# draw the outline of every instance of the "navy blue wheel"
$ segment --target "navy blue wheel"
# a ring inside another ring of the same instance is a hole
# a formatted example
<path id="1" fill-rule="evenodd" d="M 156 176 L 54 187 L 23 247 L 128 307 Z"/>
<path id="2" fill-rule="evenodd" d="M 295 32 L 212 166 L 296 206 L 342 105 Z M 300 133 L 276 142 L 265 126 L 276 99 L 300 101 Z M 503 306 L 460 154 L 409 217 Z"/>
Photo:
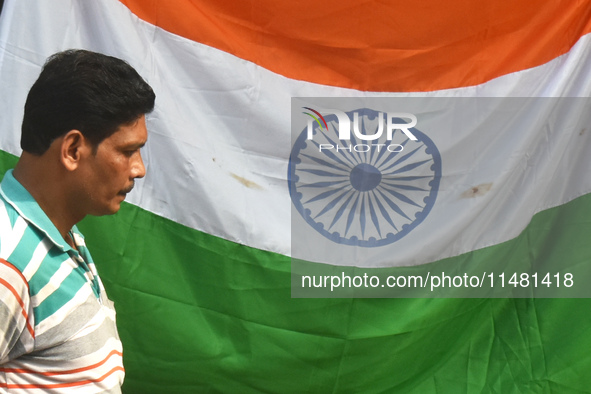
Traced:
<path id="1" fill-rule="evenodd" d="M 303 130 L 293 146 L 288 167 L 288 180 L 291 199 L 298 212 L 316 231 L 336 243 L 366 247 L 375 247 L 390 244 L 405 236 L 423 221 L 435 203 L 441 176 L 441 158 L 436 146 L 427 136 L 415 128 L 409 129 L 418 140 L 413 140 L 400 130 L 394 130 L 391 140 L 387 140 L 387 134 L 385 130 L 378 139 L 371 141 L 358 139 L 351 131 L 351 140 L 338 140 L 338 121 L 336 116 L 325 116 L 328 130 L 318 124 L 314 124 L 312 140 L 307 139 L 307 129 Z M 379 112 L 369 109 L 363 109 L 348 113 L 352 120 L 354 112 L 359 114 L 359 129 L 363 135 L 374 135 L 378 129 Z"/>

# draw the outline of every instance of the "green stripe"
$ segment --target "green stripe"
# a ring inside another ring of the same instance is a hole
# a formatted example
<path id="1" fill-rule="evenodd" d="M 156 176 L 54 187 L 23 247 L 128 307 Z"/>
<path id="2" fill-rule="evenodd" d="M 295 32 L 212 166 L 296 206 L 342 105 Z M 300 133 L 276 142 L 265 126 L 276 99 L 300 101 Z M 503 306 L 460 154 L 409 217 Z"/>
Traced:
<path id="1" fill-rule="evenodd" d="M 588 349 L 591 345 L 591 300 L 582 299 L 291 299 L 290 261 L 287 257 L 239 245 L 187 228 L 125 203 L 118 215 L 98 218 L 89 217 L 80 225 L 111 299 L 115 300 L 126 368 L 125 393 L 200 392 L 278 393 L 383 392 L 422 393 L 512 393 L 589 392 L 591 360 Z M 473 258 L 490 253 L 488 248 L 472 254 Z M 562 217 L 566 229 L 573 217 Z M 583 211 L 576 220 L 582 221 L 588 211 Z M 550 211 L 561 216 L 562 208 Z"/>
<path id="2" fill-rule="evenodd" d="M 51 316 L 68 302 L 73 299 L 78 291 L 85 285 L 87 281 L 84 275 L 84 270 L 80 267 L 73 270 L 62 282 L 59 287 L 59 291 L 55 291 L 39 304 L 39 305 L 35 310 L 35 321 L 36 325 L 40 323 L 45 319 Z"/>
<path id="3" fill-rule="evenodd" d="M 591 304 L 588 299 L 290 299 L 290 261 L 287 257 L 239 245 L 193 230 L 126 204 L 116 216 L 86 219 L 81 226 L 110 295 L 116 303 L 127 368 L 126 392 L 156 393 L 165 390 L 172 392 L 314 392 L 361 392 L 472 393 L 489 392 L 516 393 L 559 392 L 568 388 L 586 391 L 591 385 L 591 357 L 586 350 L 591 344 L 591 319 L 585 311 Z M 578 213 L 588 214 L 587 197 L 536 216 L 559 216 L 565 225 Z M 457 259 L 495 258 L 494 246 Z M 529 240 L 534 239 L 533 229 L 526 233 Z M 531 250 L 532 254 L 543 253 L 546 246 L 541 250 Z"/>
<path id="4" fill-rule="evenodd" d="M 31 295 L 37 295 L 41 289 L 47 285 L 54 274 L 58 271 L 65 259 L 63 252 L 53 245 L 52 247 L 42 261 L 38 269 L 32 276 L 29 282 Z M 51 314 L 56 311 L 52 311 Z"/>

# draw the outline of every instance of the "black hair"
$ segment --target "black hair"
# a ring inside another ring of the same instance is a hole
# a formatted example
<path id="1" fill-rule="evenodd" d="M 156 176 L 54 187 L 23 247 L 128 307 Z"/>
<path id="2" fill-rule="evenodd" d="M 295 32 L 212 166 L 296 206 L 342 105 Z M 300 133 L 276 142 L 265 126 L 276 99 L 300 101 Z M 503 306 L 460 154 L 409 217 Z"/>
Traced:
<path id="1" fill-rule="evenodd" d="M 24 151 L 41 156 L 55 139 L 74 129 L 79 130 L 96 147 L 102 141 L 114 133 L 120 126 L 130 124 L 143 115 L 152 111 L 154 107 L 155 95 L 152 89 L 130 65 L 121 59 L 85 50 L 69 50 L 52 55 L 48 58 L 38 78 L 30 90 L 25 104 L 21 140 L 21 147 Z"/>

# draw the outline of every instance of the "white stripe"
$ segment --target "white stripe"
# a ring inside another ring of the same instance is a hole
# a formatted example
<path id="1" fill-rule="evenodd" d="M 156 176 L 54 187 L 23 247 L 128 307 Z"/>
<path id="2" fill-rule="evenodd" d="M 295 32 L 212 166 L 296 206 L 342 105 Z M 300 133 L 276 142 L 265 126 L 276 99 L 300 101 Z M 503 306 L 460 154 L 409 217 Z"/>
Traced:
<path id="1" fill-rule="evenodd" d="M 93 273 L 92 267 L 91 269 L 89 265 L 89 269 L 88 271 L 86 270 L 84 271 L 84 275 L 89 283 L 92 283 L 93 279 L 96 274 L 96 269 Z M 78 256 L 74 258 L 77 262 L 78 266 L 82 266 L 80 265 L 86 263 L 84 260 L 81 256 Z"/>
<path id="2" fill-rule="evenodd" d="M 37 324 L 35 328 L 37 338 L 50 329 L 63 322 L 66 317 L 75 309 L 86 302 L 89 296 L 95 296 L 90 287 L 85 285 L 81 287 L 81 288 L 72 299 L 65 304 L 53 314 Z"/>
<path id="3" fill-rule="evenodd" d="M 93 277 L 98 277 L 98 272 L 94 263 L 87 263 L 88 269 L 89 267 L 90 273 L 93 275 L 90 278 L 92 281 Z"/>
<path id="4" fill-rule="evenodd" d="M 23 275 L 29 282 L 31 280 L 32 276 L 36 273 L 42 262 L 53 245 L 50 239 L 44 237 L 43 241 L 39 243 L 35 250 L 31 259 L 23 271 Z"/>
<path id="5" fill-rule="evenodd" d="M 109 319 L 115 321 L 112 314 L 107 312 L 107 308 L 100 308 L 97 312 L 86 324 L 83 329 L 78 332 L 68 340 L 74 340 L 85 336 L 93 332 L 101 326 L 105 319 Z"/>
<path id="6" fill-rule="evenodd" d="M 73 239 L 75 244 L 81 246 L 86 246 L 84 238 L 80 236 L 80 235 L 76 233 L 72 233 L 73 235 Z"/>
<path id="7" fill-rule="evenodd" d="M 13 252 L 16 247 L 23 237 L 24 233 L 28 226 L 28 223 L 20 216 L 18 216 L 15 222 L 14 226 L 10 232 L 4 233 L 6 235 L 2 237 L 2 242 L 0 245 L 0 258 L 8 259 Z"/>
<path id="8" fill-rule="evenodd" d="M 389 247 L 354 251 L 351 247 L 336 248 L 334 243 L 316 234 L 295 212 L 292 217 L 296 231 L 292 241 L 298 258 L 341 265 L 384 266 L 415 265 L 461 254 L 479 248 L 501 243 L 518 235 L 527 225 L 535 213 L 562 204 L 591 191 L 591 158 L 586 152 L 591 151 L 591 135 L 585 131 L 591 123 L 591 99 L 531 99 L 529 108 L 510 108 L 523 100 L 471 100 L 467 103 L 458 103 L 459 111 L 445 106 L 448 101 L 420 99 L 415 102 L 415 108 L 406 100 L 401 100 L 400 105 L 407 105 L 403 112 L 415 113 L 423 121 L 420 128 L 434 140 L 443 157 L 443 173 L 436 204 L 425 220 L 409 234 Z M 497 112 L 479 111 L 477 107 L 485 105 L 499 105 L 493 109 Z M 482 185 L 483 191 L 471 194 Z M 368 217 L 368 228 L 372 225 Z M 429 117 L 430 112 L 438 115 Z"/>
<path id="9" fill-rule="evenodd" d="M 44 287 L 40 289 L 38 293 L 31 297 L 32 306 L 37 307 L 48 297 L 56 290 L 60 287 L 61 283 L 67 278 L 76 266 L 76 263 L 70 258 L 61 263 L 60 268 L 52 276 L 49 281 Z"/>
<path id="10" fill-rule="evenodd" d="M 0 201 L 0 232 L 4 234 L 9 233 L 12 231 L 12 226 L 10 220 L 5 203 L 4 201 Z M 1 253 L 0 251 L 0 256 L 4 256 Z"/>
<path id="11" fill-rule="evenodd" d="M 0 38 L 11 51 L 0 52 L 0 56 L 20 65 L 16 91 L 27 90 L 44 58 L 59 48 L 82 47 L 126 58 L 147 78 L 157 93 L 157 109 L 149 120 L 150 138 L 143 152 L 148 173 L 132 193 L 129 201 L 147 210 L 199 230 L 254 247 L 289 255 L 291 251 L 290 202 L 286 184 L 287 162 L 291 148 L 290 125 L 290 101 L 292 96 L 329 96 L 336 97 L 375 96 L 420 97 L 587 96 L 591 94 L 591 79 L 587 70 L 591 69 L 591 36 L 585 36 L 566 54 L 539 67 L 503 76 L 479 86 L 416 94 L 367 93 L 291 80 L 223 52 L 164 31 L 138 19 L 119 2 L 82 2 L 62 0 L 51 4 L 21 1 L 12 12 L 28 16 Z M 489 167 L 479 173 L 471 171 L 473 163 L 458 163 L 456 168 L 445 165 L 444 182 L 460 174 L 455 183 L 443 185 L 438 204 L 445 202 L 448 215 L 438 215 L 435 209 L 429 216 L 431 229 L 450 228 L 449 215 L 478 226 L 479 213 L 489 202 L 510 199 L 535 208 L 508 218 L 483 231 L 474 232 L 472 227 L 453 222 L 448 237 L 423 234 L 420 249 L 410 235 L 404 239 L 412 245 L 388 264 L 418 264 L 501 242 L 515 235 L 534 212 L 566 202 L 588 190 L 588 176 L 579 168 L 573 173 L 556 155 L 588 144 L 588 137 L 581 146 L 573 133 L 561 140 L 557 133 L 550 136 L 557 146 L 548 165 L 558 165 L 562 175 L 572 178 L 551 187 L 544 183 L 528 184 L 537 173 L 525 168 L 533 164 L 541 166 L 541 155 L 526 161 L 511 154 L 501 173 L 492 174 Z M 472 186 L 490 183 L 493 179 L 493 187 L 486 198 L 461 201 L 457 197 Z M 0 108 L 0 113 L 8 114 L 4 130 L 18 130 L 21 114 L 11 104 Z M 28 33 L 32 27 L 51 20 L 52 26 L 41 41 Z M 6 68 L 6 74 L 1 75 L 0 86 L 9 82 L 13 86 L 16 69 Z M 11 150 L 18 138 L 16 133 L 2 142 L 2 149 Z M 444 154 L 447 141 L 434 139 Z M 574 186 L 563 193 L 554 193 L 551 189 Z M 432 248 L 423 248 L 427 240 L 436 243 Z M 492 141 L 481 139 L 478 144 L 484 146 Z M 581 165 L 589 165 L 580 154 Z M 521 195 L 513 195 L 517 185 Z"/>

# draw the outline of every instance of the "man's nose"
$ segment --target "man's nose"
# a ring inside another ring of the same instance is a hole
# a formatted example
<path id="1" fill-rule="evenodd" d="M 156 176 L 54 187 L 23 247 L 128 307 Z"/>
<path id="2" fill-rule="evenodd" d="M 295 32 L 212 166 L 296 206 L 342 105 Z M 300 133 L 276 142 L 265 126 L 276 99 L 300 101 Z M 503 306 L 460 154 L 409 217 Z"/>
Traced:
<path id="1" fill-rule="evenodd" d="M 138 151 L 133 164 L 132 165 L 132 178 L 142 178 L 145 176 L 146 172 L 142 157 L 140 152 Z"/>

